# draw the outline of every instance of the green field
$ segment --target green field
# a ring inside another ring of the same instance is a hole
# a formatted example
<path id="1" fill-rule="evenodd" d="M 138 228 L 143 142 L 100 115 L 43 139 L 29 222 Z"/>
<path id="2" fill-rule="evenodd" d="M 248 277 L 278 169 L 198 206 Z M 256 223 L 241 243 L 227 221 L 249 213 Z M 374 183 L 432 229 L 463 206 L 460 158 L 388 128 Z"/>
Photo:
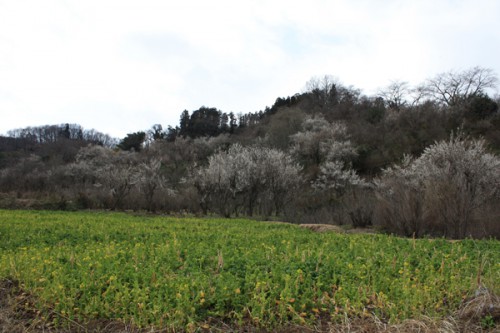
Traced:
<path id="1" fill-rule="evenodd" d="M 19 281 L 24 290 L 36 296 L 35 307 L 47 315 L 50 310 L 61 315 L 56 318 L 65 318 L 82 323 L 97 319 L 112 319 L 134 324 L 140 327 L 168 327 L 182 330 L 222 323 L 270 328 L 289 324 L 312 325 L 321 317 L 335 322 L 345 316 L 351 317 L 376 316 L 384 321 L 396 322 L 425 315 L 434 318 L 442 318 L 457 309 L 464 298 L 472 294 L 481 283 L 495 293 L 500 294 L 500 242 L 467 240 L 455 242 L 439 239 L 412 240 L 383 235 L 316 233 L 291 224 L 232 219 L 206 219 L 136 216 L 118 213 L 23 211 L 0 211 L 0 277 Z"/>

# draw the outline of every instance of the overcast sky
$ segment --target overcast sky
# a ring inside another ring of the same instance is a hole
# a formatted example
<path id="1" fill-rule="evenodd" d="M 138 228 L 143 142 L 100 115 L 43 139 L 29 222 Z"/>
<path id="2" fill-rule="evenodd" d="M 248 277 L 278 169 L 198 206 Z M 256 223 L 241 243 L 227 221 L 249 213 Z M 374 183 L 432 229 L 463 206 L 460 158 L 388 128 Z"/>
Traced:
<path id="1" fill-rule="evenodd" d="M 245 113 L 261 110 L 273 104 L 276 98 L 303 91 L 306 82 L 313 76 L 333 75 L 346 85 L 352 85 L 369 95 L 394 80 L 401 80 L 416 84 L 440 72 L 465 69 L 476 66 L 490 68 L 500 75 L 500 1 L 494 0 L 344 0 L 275 1 L 195 0 L 115 0 L 0 0 L 0 134 L 5 134 L 9 129 L 49 124 L 76 123 L 120 138 L 131 132 L 148 129 L 154 124 L 178 126 L 180 113 L 185 109 L 192 111 L 203 105 L 217 108 L 225 112 Z"/>

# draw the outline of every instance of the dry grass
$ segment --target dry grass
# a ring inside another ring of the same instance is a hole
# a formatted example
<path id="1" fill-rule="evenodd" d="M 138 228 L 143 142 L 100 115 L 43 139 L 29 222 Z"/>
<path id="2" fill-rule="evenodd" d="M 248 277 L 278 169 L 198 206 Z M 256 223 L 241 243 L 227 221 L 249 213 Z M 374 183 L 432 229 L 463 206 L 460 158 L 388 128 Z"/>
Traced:
<path id="1" fill-rule="evenodd" d="M 298 226 L 317 232 L 328 232 L 347 233 L 344 229 L 339 226 L 326 224 L 301 224 Z"/>
<path id="2" fill-rule="evenodd" d="M 487 317 L 490 323 L 495 323 L 498 327 L 500 323 L 500 297 L 484 287 L 479 287 L 476 291 L 474 295 L 465 300 L 459 310 L 457 311 L 456 316 L 460 321 L 475 324 L 482 321 L 484 321 Z M 500 332 L 500 326 L 498 331 Z"/>
<path id="3" fill-rule="evenodd" d="M 474 295 L 465 300 L 454 314 L 446 318 L 439 319 L 424 317 L 417 319 L 408 319 L 398 324 L 389 325 L 375 317 L 356 319 L 345 318 L 343 323 L 330 327 L 329 333 L 370 333 L 374 332 L 389 333 L 487 333 L 500 333 L 500 297 L 494 294 L 486 288 L 481 287 L 476 290 Z"/>

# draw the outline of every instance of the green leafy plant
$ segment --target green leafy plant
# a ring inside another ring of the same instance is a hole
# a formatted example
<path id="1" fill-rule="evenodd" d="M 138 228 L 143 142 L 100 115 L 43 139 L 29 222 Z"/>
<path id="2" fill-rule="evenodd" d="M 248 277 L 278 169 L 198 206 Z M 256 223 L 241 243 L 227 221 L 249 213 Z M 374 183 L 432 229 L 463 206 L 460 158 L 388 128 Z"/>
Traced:
<path id="1" fill-rule="evenodd" d="M 188 330 L 193 328 L 210 326 L 210 318 L 236 325 L 249 324 L 267 329 L 289 324 L 312 325 L 321 317 L 334 321 L 347 317 L 375 316 L 389 322 L 396 322 L 421 316 L 442 317 L 454 312 L 477 284 L 478 274 L 483 284 L 492 286 L 492 293 L 499 293 L 497 282 L 500 277 L 500 243 L 494 240 L 449 242 L 443 239 L 406 239 L 383 235 L 316 233 L 290 224 L 261 222 L 238 219 L 207 219 L 135 216 L 119 213 L 23 211 L 0 211 L 0 277 L 9 277 L 20 282 L 22 288 L 36 297 L 38 310 L 48 318 L 51 313 L 59 313 L 62 317 L 84 323 L 94 319 L 118 320 L 142 327 L 154 326 Z M 485 326 L 492 321 L 484 317 Z M 477 268 L 478 262 L 482 262 L 479 274 Z"/>

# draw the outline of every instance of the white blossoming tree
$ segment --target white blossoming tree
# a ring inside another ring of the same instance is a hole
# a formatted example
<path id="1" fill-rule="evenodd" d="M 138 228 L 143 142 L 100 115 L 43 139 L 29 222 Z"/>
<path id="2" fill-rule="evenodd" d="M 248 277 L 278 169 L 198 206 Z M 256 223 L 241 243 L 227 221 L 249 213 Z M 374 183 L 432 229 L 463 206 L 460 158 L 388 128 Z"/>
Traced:
<path id="1" fill-rule="evenodd" d="M 292 157 L 280 150 L 262 147 L 244 147 L 238 144 L 234 144 L 226 151 L 221 151 L 211 156 L 206 167 L 197 170 L 194 179 L 194 184 L 198 191 L 201 198 L 201 204 L 205 211 L 212 209 L 224 216 L 229 216 L 233 213 L 238 213 L 240 208 L 244 208 L 250 217 L 254 212 L 257 205 L 270 207 L 274 207 L 275 212 L 281 209 L 300 182 L 300 167 L 292 161 Z M 268 214 L 269 210 L 263 213 Z"/>
<path id="2" fill-rule="evenodd" d="M 291 136 L 293 144 L 291 151 L 294 156 L 306 166 L 315 165 L 317 166 L 328 160 L 341 160 L 345 162 L 350 162 L 356 155 L 353 145 L 350 141 L 346 125 L 340 122 L 330 123 L 321 116 L 306 118 L 302 125 L 302 131 Z"/>
<path id="3" fill-rule="evenodd" d="M 352 162 L 357 156 L 356 150 L 349 138 L 347 126 L 341 122 L 330 123 L 322 117 L 317 116 L 305 119 L 302 126 L 302 131 L 292 136 L 293 146 L 291 150 L 294 155 L 306 167 L 306 173 L 312 184 L 313 192 L 309 198 L 311 202 L 305 206 L 324 206 L 323 210 L 328 210 L 328 214 L 337 223 L 342 224 L 352 214 L 351 220 L 360 221 L 354 215 L 359 216 L 361 206 L 352 204 L 357 200 L 355 191 L 367 185 L 352 167 Z M 367 221 L 371 218 L 363 216 L 362 220 Z"/>
<path id="4" fill-rule="evenodd" d="M 379 195 L 388 205 L 389 213 L 401 212 L 395 215 L 406 220 L 399 223 L 406 224 L 404 232 L 422 232 L 434 228 L 439 230 L 447 236 L 455 238 L 463 238 L 469 235 L 471 226 L 474 220 L 474 215 L 488 203 L 499 198 L 500 192 L 500 157 L 487 152 L 485 141 L 480 139 L 470 139 L 461 133 L 451 136 L 449 140 L 438 142 L 425 149 L 422 155 L 414 160 L 407 158 L 402 166 L 386 170 L 382 178 L 378 181 Z"/>
<path id="5" fill-rule="evenodd" d="M 134 184 L 140 191 L 144 200 L 145 206 L 149 211 L 156 211 L 155 199 L 160 191 L 163 190 L 166 195 L 173 195 L 174 191 L 168 188 L 167 179 L 162 175 L 162 163 L 160 159 L 154 157 L 143 162 L 138 165 L 134 174 Z"/>
<path id="6" fill-rule="evenodd" d="M 134 207 L 155 210 L 156 201 L 160 191 L 167 195 L 172 193 L 162 172 L 162 164 L 160 159 L 153 156 L 140 162 L 135 153 L 114 150 L 100 146 L 95 145 L 81 148 L 76 157 L 75 162 L 69 165 L 66 170 L 66 175 L 73 184 L 78 184 L 79 194 L 81 198 L 96 200 L 96 205 L 114 209 L 123 208 L 126 200 L 132 201 Z"/>
<path id="7" fill-rule="evenodd" d="M 83 189 L 97 190 L 101 195 L 109 194 L 109 207 L 114 209 L 121 208 L 125 198 L 129 195 L 136 182 L 138 170 L 133 154 L 128 152 L 116 151 L 100 146 L 90 146 L 81 149 L 77 155 L 75 163 L 68 167 L 68 175 L 73 178 L 75 182 L 82 184 Z"/>

